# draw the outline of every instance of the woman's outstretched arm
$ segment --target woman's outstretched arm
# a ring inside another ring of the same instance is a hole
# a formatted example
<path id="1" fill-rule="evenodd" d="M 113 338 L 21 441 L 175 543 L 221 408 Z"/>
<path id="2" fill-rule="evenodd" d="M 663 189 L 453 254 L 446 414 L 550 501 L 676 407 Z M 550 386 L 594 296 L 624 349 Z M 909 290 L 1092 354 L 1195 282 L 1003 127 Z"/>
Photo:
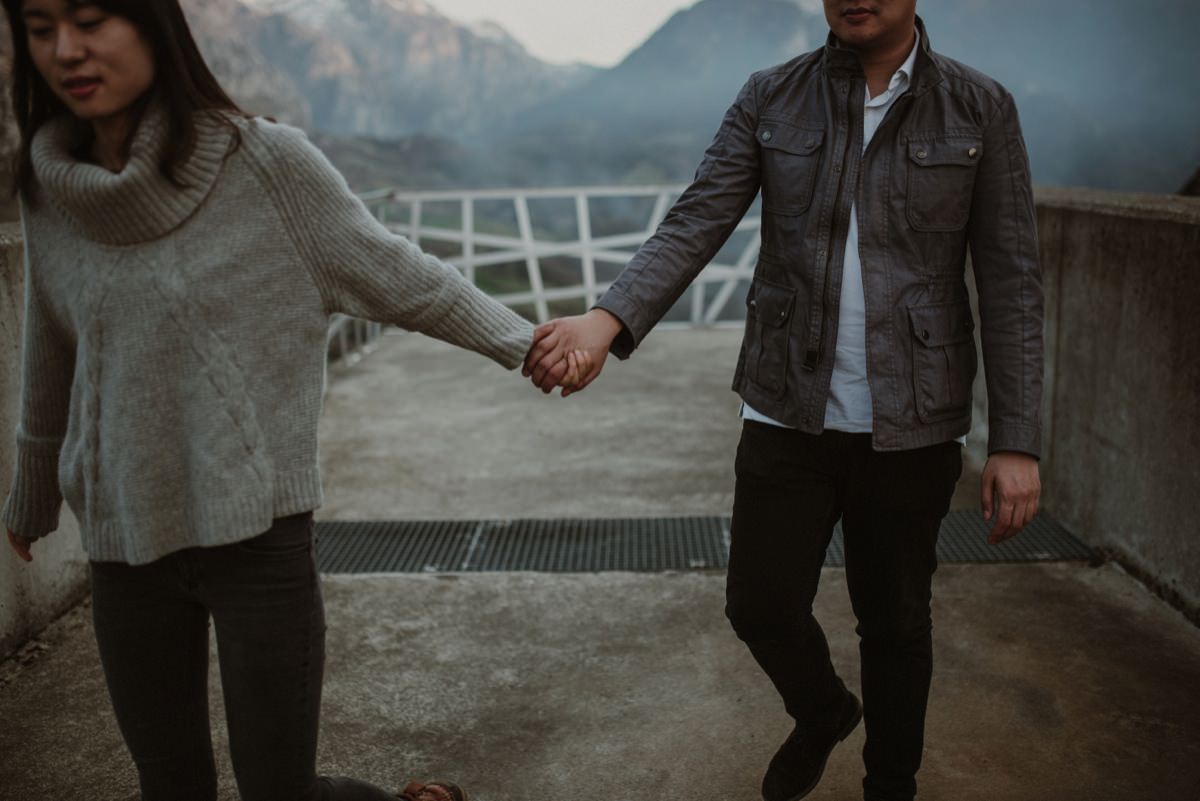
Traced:
<path id="1" fill-rule="evenodd" d="M 279 212 L 321 294 L 327 313 L 338 312 L 414 330 L 481 354 L 511 369 L 521 365 L 532 343 L 534 326 L 469 283 L 457 270 L 425 252 L 404 237 L 392 233 L 376 220 L 350 189 L 342 176 L 300 130 L 255 119 L 243 128 L 243 141 L 252 165 Z"/>

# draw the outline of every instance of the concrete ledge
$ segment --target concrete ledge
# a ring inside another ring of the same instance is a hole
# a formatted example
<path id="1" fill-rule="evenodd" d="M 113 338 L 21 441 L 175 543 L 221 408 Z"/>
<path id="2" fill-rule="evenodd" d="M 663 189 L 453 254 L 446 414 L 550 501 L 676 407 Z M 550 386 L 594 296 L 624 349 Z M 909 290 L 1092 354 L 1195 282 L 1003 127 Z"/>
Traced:
<path id="1" fill-rule="evenodd" d="M 87 566 L 75 520 L 64 507 L 60 530 L 34 546 L 34 563 L 27 565 L 19 560 L 8 545 L 6 538 L 0 544 L 0 658 L 6 656 L 78 602 L 86 592 Z M 0 387 L 5 388 L 0 394 L 0 496 L 7 497 L 12 475 L 14 439 L 18 416 L 20 376 L 20 343 L 23 314 L 23 259 L 20 225 L 0 224 Z"/>
<path id="2" fill-rule="evenodd" d="M 1200 224 L 1200 198 L 1170 195 L 1139 193 L 1125 193 L 1085 188 L 1063 187 L 1036 187 L 1035 200 L 1039 209 L 1070 211 L 1135 219 L 1192 224 Z"/>

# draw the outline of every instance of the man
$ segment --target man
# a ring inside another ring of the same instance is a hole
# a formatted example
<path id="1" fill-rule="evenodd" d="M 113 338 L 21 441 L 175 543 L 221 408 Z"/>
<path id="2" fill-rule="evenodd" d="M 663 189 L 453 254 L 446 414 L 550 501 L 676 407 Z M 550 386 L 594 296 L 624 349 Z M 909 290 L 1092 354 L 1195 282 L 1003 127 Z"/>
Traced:
<path id="1" fill-rule="evenodd" d="M 563 354 L 578 347 L 591 353 L 593 364 L 582 386 L 598 376 L 608 350 L 626 359 L 722 245 L 762 188 L 762 249 L 748 297 L 746 333 L 734 379 L 745 417 L 738 455 L 726 610 L 734 628 L 776 687 L 796 725 L 768 766 L 761 790 L 766 801 L 796 801 L 815 789 L 832 748 L 866 718 L 864 798 L 868 801 L 908 801 L 915 797 L 932 663 L 930 600 L 937 534 L 961 471 L 961 439 L 969 431 L 976 351 L 963 267 L 969 243 L 978 288 L 989 403 L 989 459 L 982 478 L 982 506 L 993 544 L 1014 535 L 1035 516 L 1038 505 L 1043 304 L 1028 163 L 1012 96 L 993 80 L 934 52 L 913 0 L 824 0 L 831 33 L 825 48 L 752 76 L 728 112 L 690 187 L 593 311 L 541 327 L 525 370 L 546 391 L 559 381 Z M 847 580 L 860 638 L 862 706 L 837 675 L 811 607 L 832 528 L 840 518 L 844 530 Z"/>

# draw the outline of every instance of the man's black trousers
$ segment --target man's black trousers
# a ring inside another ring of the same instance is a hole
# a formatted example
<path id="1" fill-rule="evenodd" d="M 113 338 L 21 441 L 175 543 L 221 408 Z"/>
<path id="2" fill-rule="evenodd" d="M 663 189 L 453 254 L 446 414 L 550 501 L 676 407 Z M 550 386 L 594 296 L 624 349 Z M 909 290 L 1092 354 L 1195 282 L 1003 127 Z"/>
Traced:
<path id="1" fill-rule="evenodd" d="M 738 450 L 726 611 L 736 632 L 771 679 L 801 730 L 824 731 L 843 705 L 846 689 L 833 668 L 825 635 L 811 611 L 833 526 L 841 518 L 844 536 L 847 582 L 860 640 L 861 678 L 866 729 L 864 793 L 867 801 L 907 801 L 914 797 L 923 748 L 924 722 L 932 670 L 931 581 L 937 565 L 935 549 L 940 524 L 946 513 L 962 468 L 961 446 L 956 442 L 902 452 L 875 452 L 869 435 L 829 431 L 817 436 L 746 420 Z"/>

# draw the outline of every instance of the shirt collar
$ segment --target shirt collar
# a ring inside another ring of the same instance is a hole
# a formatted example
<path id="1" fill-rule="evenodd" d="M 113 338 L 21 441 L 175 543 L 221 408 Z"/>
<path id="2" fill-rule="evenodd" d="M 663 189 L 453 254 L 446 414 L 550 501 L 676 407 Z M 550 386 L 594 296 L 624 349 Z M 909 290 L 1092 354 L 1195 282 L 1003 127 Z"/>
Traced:
<path id="1" fill-rule="evenodd" d="M 918 51 L 921 43 L 921 33 L 917 30 L 914 44 L 908 56 L 904 62 L 892 76 L 887 90 L 879 95 L 866 101 L 866 105 L 872 106 L 887 102 L 899 90 L 910 82 L 914 69 Z"/>
<path id="2" fill-rule="evenodd" d="M 921 36 L 918 29 L 915 33 L 915 39 L 914 44 L 908 56 L 897 72 L 893 75 L 889 88 L 894 88 L 901 80 L 910 81 L 912 76 L 918 51 L 921 43 Z"/>

